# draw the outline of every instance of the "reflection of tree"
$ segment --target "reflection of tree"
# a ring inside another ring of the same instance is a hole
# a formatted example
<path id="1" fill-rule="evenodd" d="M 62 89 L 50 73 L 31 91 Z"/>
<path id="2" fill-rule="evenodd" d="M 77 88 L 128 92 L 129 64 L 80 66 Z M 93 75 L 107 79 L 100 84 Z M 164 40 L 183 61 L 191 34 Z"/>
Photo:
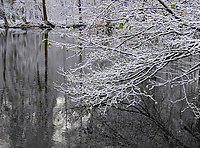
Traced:
<path id="1" fill-rule="evenodd" d="M 4 66 L 2 73 L 4 81 L 5 88 L 1 98 L 2 100 L 2 113 L 7 119 L 7 124 L 6 129 L 4 132 L 5 136 L 8 132 L 9 135 L 11 147 L 52 147 L 51 139 L 53 131 L 52 118 L 52 108 L 53 100 L 51 99 L 52 95 L 48 90 L 48 63 L 47 42 L 45 45 L 43 50 L 42 42 L 37 42 L 38 38 L 43 38 L 37 35 L 31 35 L 28 42 L 26 42 L 26 38 L 30 32 L 25 32 L 25 34 L 13 34 L 12 31 L 8 31 L 7 40 L 6 45 L 3 52 L 2 58 Z M 40 63 L 37 59 L 41 54 L 44 62 Z M 48 38 L 47 33 L 44 37 Z M 37 41 L 35 43 L 31 40 Z M 26 50 L 30 48 L 32 50 Z M 34 51 L 34 46 L 36 50 Z"/>
<path id="2" fill-rule="evenodd" d="M 6 96 L 7 90 L 6 72 L 7 68 L 6 60 L 7 58 L 7 53 L 6 48 L 7 50 L 7 43 L 6 45 L 8 31 L 6 28 L 5 32 L 1 33 L 3 34 L 3 43 L 1 47 L 2 47 L 1 53 L 2 59 L 1 63 L 2 71 L 1 85 L 0 86 L 2 87 L 1 90 L 1 97 L 0 106 L 1 108 L 0 115 L 1 113 L 0 118 L 1 121 L 0 126 L 5 128 L 3 130 L 1 127 L 0 131 L 1 129 L 0 133 L 3 135 L 1 135 L 1 142 L 0 147 L 10 147 L 10 138 L 8 134 L 7 133 L 9 133 L 9 129 L 8 126 L 9 122 L 10 108 L 10 104 L 7 98 L 7 94 Z M 3 134 L 6 132 L 6 133 L 4 136 Z"/>
<path id="3" fill-rule="evenodd" d="M 44 44 L 44 78 L 43 76 L 44 82 L 44 86 L 43 90 L 40 90 L 42 95 L 40 97 L 40 95 L 38 96 L 37 105 L 37 109 L 35 112 L 36 119 L 35 131 L 35 135 L 33 136 L 28 137 L 29 139 L 27 144 L 26 142 L 26 147 L 30 147 L 33 145 L 34 145 L 33 147 L 50 147 L 48 148 L 52 147 L 52 143 L 51 141 L 53 130 L 52 117 L 52 113 L 51 106 L 49 109 L 49 104 L 51 104 L 50 100 L 47 99 L 49 99 L 48 82 L 48 33 L 47 31 L 44 35 L 44 37 L 46 40 L 46 42 Z M 39 87 L 41 87 L 40 84 Z M 39 80 L 38 82 L 40 82 Z"/>
<path id="4" fill-rule="evenodd" d="M 198 135 L 192 137 L 185 129 L 187 126 L 182 124 L 176 125 L 180 123 L 171 123 L 172 116 L 164 115 L 162 113 L 162 108 L 160 105 L 159 107 L 152 102 L 151 101 L 147 102 L 146 101 L 141 103 L 140 107 L 133 107 L 129 108 L 121 107 L 117 108 L 113 107 L 109 109 L 106 116 L 102 116 L 101 111 L 96 107 L 90 112 L 92 115 L 89 119 L 87 127 L 83 128 L 85 137 L 82 144 L 83 147 L 93 147 L 110 146 L 133 147 L 161 147 L 165 144 L 165 147 L 195 147 L 199 145 L 199 139 Z M 152 108 L 149 108 L 150 103 L 152 106 Z M 175 126 L 182 126 L 180 127 L 173 127 Z M 187 139 L 187 142 L 184 140 Z M 167 120 L 164 119 L 167 118 Z"/>
<path id="5" fill-rule="evenodd" d="M 6 51 L 6 43 L 8 30 L 5 30 L 4 39 L 3 40 L 4 42 L 2 46 L 2 59 L 3 57 L 2 61 L 3 73 L 3 78 L 2 85 L 3 83 L 3 88 L 1 96 L 1 106 L 3 103 L 3 99 L 6 88 L 6 56 L 7 58 L 6 54 L 7 56 Z"/>

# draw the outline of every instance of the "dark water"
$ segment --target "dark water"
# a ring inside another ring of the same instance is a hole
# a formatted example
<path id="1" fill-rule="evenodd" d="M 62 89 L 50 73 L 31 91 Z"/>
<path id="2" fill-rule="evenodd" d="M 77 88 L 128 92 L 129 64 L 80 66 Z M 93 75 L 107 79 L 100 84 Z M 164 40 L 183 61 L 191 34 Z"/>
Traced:
<path id="1" fill-rule="evenodd" d="M 53 34 L 35 30 L 26 31 L 14 30 L 1 31 L 1 44 L 0 51 L 1 55 L 0 59 L 1 63 L 0 82 L 1 110 L 1 126 L 0 147 L 52 147 L 54 143 L 52 138 L 55 133 L 54 117 L 56 108 L 56 100 L 61 96 L 54 88 L 53 82 L 58 81 L 63 81 L 63 78 L 57 74 L 56 70 L 59 66 L 68 67 L 75 61 L 69 61 L 72 63 L 66 63 L 66 57 L 68 53 L 63 49 L 54 47 L 53 49 L 48 47 L 41 41 L 45 38 L 51 38 Z M 73 39 L 69 39 L 64 41 L 73 43 Z"/>
<path id="2" fill-rule="evenodd" d="M 1 98 L 0 127 L 0 148 L 21 148 L 49 148 L 53 147 L 57 148 L 66 147 L 102 147 L 107 148 L 120 147 L 135 147 L 139 148 L 152 147 L 198 147 L 200 144 L 200 125 L 199 120 L 193 118 L 193 112 L 187 111 L 183 114 L 179 113 L 184 107 L 185 103 L 171 104 L 166 100 L 183 97 L 183 93 L 181 88 L 177 87 L 173 90 L 168 86 L 156 89 L 152 92 L 155 98 L 160 103 L 156 106 L 149 100 L 145 100 L 139 108 L 142 112 L 138 112 L 133 108 L 110 108 L 106 115 L 101 115 L 102 111 L 98 108 L 90 110 L 84 107 L 79 108 L 76 104 L 70 103 L 66 96 L 54 89 L 54 81 L 65 82 L 65 79 L 57 73 L 57 68 L 60 66 L 68 69 L 81 59 L 76 57 L 65 60 L 74 53 L 53 44 L 51 48 L 48 47 L 48 42 L 42 43 L 43 39 L 48 38 L 50 43 L 51 40 L 72 44 L 76 43 L 77 38 L 59 38 L 60 34 L 55 31 L 33 30 L 10 30 L 1 30 L 0 43 L 0 94 Z M 196 88 L 199 84 L 188 86 L 187 91 L 190 96 L 198 93 Z"/>

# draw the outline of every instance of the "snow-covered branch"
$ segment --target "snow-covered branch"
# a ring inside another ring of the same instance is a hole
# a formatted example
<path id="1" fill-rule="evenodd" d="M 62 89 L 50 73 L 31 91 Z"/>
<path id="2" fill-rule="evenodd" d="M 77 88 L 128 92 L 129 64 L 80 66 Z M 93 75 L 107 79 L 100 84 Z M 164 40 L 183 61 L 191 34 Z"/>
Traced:
<path id="1" fill-rule="evenodd" d="M 92 24 L 80 31 L 79 45 L 78 48 L 73 49 L 77 56 L 81 56 L 82 60 L 71 69 L 66 72 L 61 68 L 57 71 L 66 78 L 65 84 L 56 84 L 57 89 L 68 94 L 72 101 L 78 102 L 83 105 L 87 105 L 91 107 L 95 106 L 99 106 L 103 103 L 107 106 L 113 106 L 117 107 L 122 102 L 128 103 L 127 107 L 138 105 L 141 101 L 141 97 L 152 100 L 157 104 L 157 101 L 149 91 L 159 87 L 164 87 L 167 85 L 174 86 L 181 85 L 185 93 L 185 99 L 189 108 L 193 111 L 196 118 L 199 118 L 199 106 L 198 101 L 191 103 L 185 91 L 185 85 L 189 85 L 198 81 L 200 64 L 199 57 L 200 41 L 199 37 L 200 33 L 196 24 L 200 19 L 198 16 L 200 13 L 195 7 L 197 1 L 190 2 L 190 4 L 180 3 L 179 2 L 168 5 L 159 1 L 155 2 L 149 1 L 140 2 L 124 1 L 116 1 L 111 3 L 96 15 L 96 19 L 91 20 Z M 183 13 L 190 9 L 190 13 L 184 13 L 183 17 L 174 17 L 177 12 L 179 8 Z M 162 7 L 162 5 L 167 9 L 145 9 L 148 8 Z M 184 99 L 170 100 L 175 103 Z M 169 65 L 179 63 L 174 67 Z M 191 24 L 191 18 L 195 18 Z M 169 74 L 169 77 L 162 77 Z"/>

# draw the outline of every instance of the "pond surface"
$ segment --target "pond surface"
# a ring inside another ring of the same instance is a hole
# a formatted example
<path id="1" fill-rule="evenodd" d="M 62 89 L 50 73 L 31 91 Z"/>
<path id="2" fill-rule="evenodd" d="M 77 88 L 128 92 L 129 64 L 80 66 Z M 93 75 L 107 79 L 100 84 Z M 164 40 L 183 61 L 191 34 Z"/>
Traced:
<path id="1" fill-rule="evenodd" d="M 0 83 L 1 105 L 1 143 L 0 147 L 51 147 L 56 146 L 57 141 L 63 142 L 63 135 L 67 128 L 65 118 L 65 96 L 54 89 L 54 82 L 59 81 L 64 83 L 64 78 L 57 73 L 57 68 L 61 66 L 62 67 L 68 68 L 78 61 L 78 58 L 73 58 L 67 61 L 66 59 L 71 53 L 59 47 L 47 47 L 47 43 L 41 43 L 44 38 L 54 39 L 60 37 L 54 32 L 47 32 L 39 30 L 30 30 L 26 31 L 16 30 L 1 30 L 1 55 L 0 59 L 1 63 Z M 74 43 L 76 39 L 70 38 L 62 39 L 65 43 Z"/>
<path id="2" fill-rule="evenodd" d="M 45 48 L 45 44 L 40 41 L 48 34 L 41 31 L 29 30 L 31 31 L 9 30 L 7 31 L 1 31 L 1 75 L 0 89 L 1 97 L 1 141 L 2 147 L 27 147 L 31 146 L 36 147 L 36 144 L 42 147 L 45 145 L 52 146 L 52 138 L 55 133 L 54 117 L 54 111 L 56 107 L 56 99 L 62 96 L 54 89 L 53 81 L 63 80 L 63 78 L 57 74 L 56 69 L 60 66 L 68 67 L 75 61 L 69 61 L 72 63 L 66 63 L 66 57 L 67 53 L 60 48 Z M 68 39 L 71 43 L 74 39 Z M 49 38 L 52 36 L 49 32 Z"/>
<path id="3" fill-rule="evenodd" d="M 17 147 L 29 148 L 42 147 L 53 147 L 57 148 L 64 147 L 146 147 L 149 145 L 154 148 L 155 144 L 161 147 L 165 144 L 169 144 L 166 138 L 155 133 L 155 129 L 159 130 L 152 122 L 140 115 L 134 114 L 129 110 L 123 110 L 111 108 L 106 116 L 102 115 L 99 109 L 90 110 L 83 108 L 76 107 L 76 104 L 70 103 L 65 95 L 54 89 L 54 81 L 65 82 L 63 76 L 57 73 L 57 68 L 61 66 L 68 69 L 81 60 L 76 57 L 67 60 L 65 59 L 73 54 L 65 49 L 56 46 L 48 47 L 47 41 L 42 43 L 43 38 L 58 40 L 60 35 L 54 30 L 50 31 L 36 30 L 10 30 L 1 30 L 0 59 L 1 63 L 0 76 L 1 115 L 0 116 L 0 147 L 4 148 Z M 193 118 L 192 112 L 188 112 L 184 115 L 179 116 L 179 112 L 184 106 L 184 104 L 170 106 L 164 98 L 181 98 L 183 95 L 179 87 L 172 91 L 169 86 L 162 89 L 157 89 L 153 92 L 156 100 L 160 100 L 164 104 L 160 112 L 165 114 L 164 118 L 168 118 L 167 121 L 172 121 L 168 125 L 181 137 L 189 137 L 187 143 L 194 143 L 190 146 L 195 146 L 194 140 L 190 134 L 186 135 L 182 133 L 178 123 L 180 118 L 185 119 L 193 125 L 195 129 L 198 129 L 198 124 L 193 124 L 196 122 Z M 71 44 L 76 43 L 77 38 L 62 38 L 63 42 Z M 195 94 L 195 85 L 193 85 L 186 90 L 191 95 Z M 159 137 L 151 139 L 151 134 Z M 173 111 L 174 115 L 170 115 Z M 175 66 L 172 63 L 171 67 Z M 192 118 L 185 118 L 190 116 Z M 153 109 L 150 110 L 154 113 Z"/>

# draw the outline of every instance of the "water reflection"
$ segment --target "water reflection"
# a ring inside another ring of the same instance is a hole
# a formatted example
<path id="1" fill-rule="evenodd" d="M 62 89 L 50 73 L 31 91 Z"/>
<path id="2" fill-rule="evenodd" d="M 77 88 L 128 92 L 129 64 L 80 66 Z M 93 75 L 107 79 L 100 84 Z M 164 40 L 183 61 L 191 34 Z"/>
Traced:
<path id="1" fill-rule="evenodd" d="M 121 108 L 110 108 L 105 117 L 101 114 L 105 111 L 95 107 L 91 110 L 85 106 L 80 106 L 70 101 L 66 94 L 61 94 L 54 89 L 53 82 L 57 81 L 62 82 L 67 82 L 62 76 L 56 73 L 56 69 L 61 66 L 66 70 L 76 63 L 81 64 L 84 59 L 84 49 L 79 39 L 66 37 L 62 39 L 63 42 L 73 44 L 77 42 L 80 52 L 79 56 L 66 60 L 66 57 L 74 54 L 70 51 L 66 51 L 59 47 L 53 46 L 49 49 L 48 44 L 52 39 L 56 40 L 60 39 L 57 30 L 53 31 L 17 30 L 2 30 L 0 38 L 1 53 L 0 62 L 1 60 L 0 78 L 1 111 L 0 120 L 0 147 L 8 148 L 11 147 L 23 147 L 27 148 L 34 147 L 53 147 L 57 148 L 64 147 L 162 147 L 164 144 L 167 147 L 174 147 L 178 146 L 195 147 L 199 146 L 199 120 L 194 119 L 191 111 L 180 114 L 180 110 L 184 109 L 184 103 L 173 105 L 166 100 L 181 98 L 184 96 L 179 86 L 174 86 L 173 90 L 168 86 L 156 89 L 152 93 L 159 102 L 156 107 L 152 101 L 142 98 L 144 100 L 139 107 L 141 113 L 135 108 L 123 108 L 123 103 Z M 192 96 L 197 93 L 198 82 L 187 86 L 187 90 L 188 96 Z M 161 75 L 166 75 L 166 80 L 169 76 L 164 72 L 176 69 L 182 63 L 173 63 L 162 71 Z M 81 30 L 77 29 L 77 35 L 81 36 Z M 47 39 L 45 43 L 41 43 L 43 39 Z M 194 74 L 198 77 L 198 73 Z M 187 142 L 183 140 L 187 138 Z"/>
<path id="2" fill-rule="evenodd" d="M 56 73 L 57 66 L 64 66 L 63 62 L 66 58 L 60 48 L 56 48 L 52 49 L 48 47 L 48 42 L 42 43 L 42 39 L 44 38 L 48 39 L 48 32 L 44 33 L 32 30 L 28 31 L 10 30 L 6 30 L 1 32 L 1 41 L 3 41 L 1 45 L 1 75 L 0 73 L 1 79 L 0 89 L 1 97 L 1 139 L 2 147 L 52 147 L 52 137 L 54 133 L 53 115 L 53 111 L 55 104 L 55 100 L 59 94 L 54 88 L 53 81 L 58 80 L 63 82 L 63 78 Z M 49 68 L 49 64 L 53 63 Z M 58 59 L 58 54 L 60 51 L 59 57 Z"/>

